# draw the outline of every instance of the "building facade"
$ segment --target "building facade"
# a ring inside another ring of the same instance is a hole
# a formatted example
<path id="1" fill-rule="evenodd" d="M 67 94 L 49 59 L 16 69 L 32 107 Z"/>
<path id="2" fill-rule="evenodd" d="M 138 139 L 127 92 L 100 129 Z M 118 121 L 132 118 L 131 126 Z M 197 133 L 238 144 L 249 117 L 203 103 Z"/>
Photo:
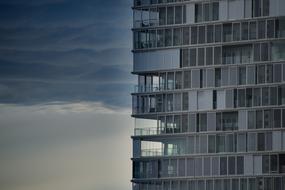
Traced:
<path id="1" fill-rule="evenodd" d="M 135 119 L 135 132 L 132 137 L 133 141 L 133 190 L 285 190 L 285 0 L 134 0 L 133 13 L 134 17 L 133 36 L 133 51 L 134 57 L 133 74 L 138 75 L 138 83 L 132 95 L 133 106 L 132 115 Z"/>

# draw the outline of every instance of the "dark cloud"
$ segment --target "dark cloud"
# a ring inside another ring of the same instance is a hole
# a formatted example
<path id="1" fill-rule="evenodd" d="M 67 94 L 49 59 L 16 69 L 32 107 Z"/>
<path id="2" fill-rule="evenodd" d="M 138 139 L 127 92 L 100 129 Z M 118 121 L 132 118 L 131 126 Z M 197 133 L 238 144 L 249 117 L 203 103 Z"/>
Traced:
<path id="1" fill-rule="evenodd" d="M 131 0 L 118 0 L 114 1 L 98 0 L 34 0 L 25 2 L 18 0 L 14 1 L 2 0 L 0 4 L 0 103 L 35 104 L 53 101 L 98 101 L 110 106 L 130 106 L 130 92 L 135 79 L 131 75 L 131 31 Z"/>

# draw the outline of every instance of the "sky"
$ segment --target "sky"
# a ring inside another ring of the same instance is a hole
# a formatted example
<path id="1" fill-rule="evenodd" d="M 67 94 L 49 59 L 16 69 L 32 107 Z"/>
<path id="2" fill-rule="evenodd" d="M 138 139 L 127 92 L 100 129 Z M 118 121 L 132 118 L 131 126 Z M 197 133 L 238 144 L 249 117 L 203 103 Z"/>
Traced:
<path id="1" fill-rule="evenodd" d="M 9 190 L 131 190 L 131 136 L 133 132 L 134 122 L 130 116 L 131 112 L 131 98 L 130 94 L 136 81 L 135 77 L 131 75 L 132 65 L 131 43 L 132 37 L 131 31 L 132 23 L 132 0 L 0 0 L 0 153 L 0 189 Z"/>

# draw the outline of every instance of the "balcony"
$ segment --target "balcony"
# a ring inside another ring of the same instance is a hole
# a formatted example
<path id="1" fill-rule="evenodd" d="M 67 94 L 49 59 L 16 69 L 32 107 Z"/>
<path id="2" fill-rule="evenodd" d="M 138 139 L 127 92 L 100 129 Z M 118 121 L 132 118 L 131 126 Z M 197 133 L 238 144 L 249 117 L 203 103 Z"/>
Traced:
<path id="1" fill-rule="evenodd" d="M 134 21 L 134 28 L 138 28 L 151 27 L 158 26 L 159 24 L 159 20 L 157 19 L 148 19 L 144 20 L 140 20 Z"/>
<path id="2" fill-rule="evenodd" d="M 134 93 L 138 93 L 153 92 L 158 92 L 163 90 L 158 84 L 154 84 L 152 85 L 135 85 L 134 89 Z"/>

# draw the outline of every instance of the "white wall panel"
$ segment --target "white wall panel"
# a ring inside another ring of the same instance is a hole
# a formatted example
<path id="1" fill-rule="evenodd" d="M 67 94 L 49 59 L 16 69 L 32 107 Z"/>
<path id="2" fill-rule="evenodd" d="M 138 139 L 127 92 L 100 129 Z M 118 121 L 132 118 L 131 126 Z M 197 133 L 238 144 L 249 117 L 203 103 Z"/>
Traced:
<path id="1" fill-rule="evenodd" d="M 247 175 L 252 175 L 253 173 L 253 156 L 251 155 L 245 155 L 244 158 L 244 174 Z"/>
<path id="2" fill-rule="evenodd" d="M 186 23 L 189 24 L 194 23 L 195 21 L 195 4 L 193 3 L 189 4 L 187 4 L 186 7 Z"/>
<path id="3" fill-rule="evenodd" d="M 213 91 L 211 90 L 205 90 L 203 91 L 199 91 L 198 94 L 198 110 L 208 110 L 213 109 L 213 100 L 212 102 L 213 98 L 212 99 L 213 95 Z"/>
<path id="4" fill-rule="evenodd" d="M 280 151 L 282 148 L 282 143 L 281 145 L 282 141 L 282 135 L 281 131 L 273 131 L 272 133 L 272 137 L 273 143 L 272 145 L 273 151 Z"/>
<path id="5" fill-rule="evenodd" d="M 197 109 L 197 91 L 189 91 L 189 110 L 192 111 L 196 111 Z"/>
<path id="6" fill-rule="evenodd" d="M 238 126 L 239 130 L 246 130 L 247 128 L 247 111 L 245 110 L 240 110 L 238 113 Z"/>
<path id="7" fill-rule="evenodd" d="M 226 94 L 224 90 L 217 90 L 217 109 L 224 109 L 225 107 L 225 94 Z"/>
<path id="8" fill-rule="evenodd" d="M 228 20 L 228 4 L 227 0 L 223 0 L 219 2 L 219 20 L 224 21 L 224 20 Z"/>
<path id="9" fill-rule="evenodd" d="M 244 0 L 229 0 L 228 3 L 229 3 L 228 8 L 229 8 L 228 11 L 228 19 L 242 19 L 244 16 Z"/>

